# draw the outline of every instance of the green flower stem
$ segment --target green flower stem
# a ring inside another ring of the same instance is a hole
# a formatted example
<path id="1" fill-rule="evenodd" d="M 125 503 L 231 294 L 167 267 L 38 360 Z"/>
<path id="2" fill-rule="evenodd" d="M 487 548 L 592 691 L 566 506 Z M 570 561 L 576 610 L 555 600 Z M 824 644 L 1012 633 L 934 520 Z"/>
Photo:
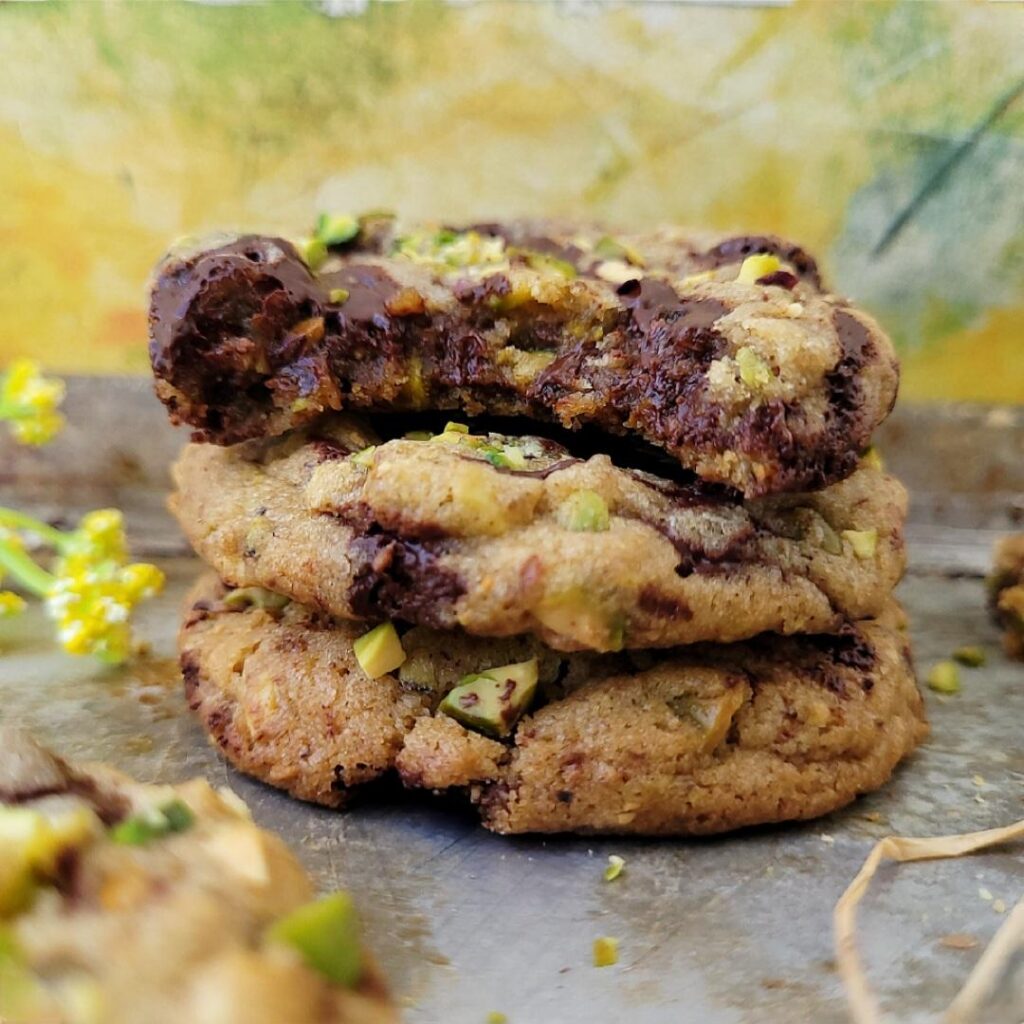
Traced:
<path id="1" fill-rule="evenodd" d="M 9 543 L 0 540 L 0 568 L 8 573 L 23 586 L 38 597 L 45 597 L 50 591 L 56 578 L 43 569 L 22 550 Z"/>
<path id="2" fill-rule="evenodd" d="M 7 527 L 11 529 L 21 529 L 29 531 L 35 534 L 57 550 L 63 553 L 70 539 L 68 535 L 45 523 L 15 509 L 0 507 L 0 527 Z"/>
<path id="3" fill-rule="evenodd" d="M 34 410 L 31 406 L 15 403 L 0 401 L 0 419 L 14 420 L 26 417 L 32 414 Z"/>

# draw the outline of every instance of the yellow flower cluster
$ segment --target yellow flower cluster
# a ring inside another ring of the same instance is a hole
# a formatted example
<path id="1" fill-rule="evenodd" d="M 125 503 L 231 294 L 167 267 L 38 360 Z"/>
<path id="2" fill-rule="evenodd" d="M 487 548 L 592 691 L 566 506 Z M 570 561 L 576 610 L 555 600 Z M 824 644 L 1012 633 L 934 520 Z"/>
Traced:
<path id="1" fill-rule="evenodd" d="M 45 596 L 46 610 L 57 625 L 59 641 L 70 654 L 93 654 L 105 662 L 119 663 L 132 653 L 130 618 L 135 605 L 161 591 L 164 583 L 164 574 L 154 566 L 142 563 L 126 564 L 127 548 L 121 513 L 114 508 L 89 512 L 61 545 L 61 553 L 55 565 L 55 579 Z"/>
<path id="2" fill-rule="evenodd" d="M 111 508 L 88 513 L 74 531 L 62 532 L 12 510 L 0 509 L 0 563 L 25 587 L 43 598 L 48 615 L 56 622 L 59 641 L 70 654 L 91 654 L 106 662 L 117 663 L 128 657 L 133 649 L 130 620 L 135 605 L 159 592 L 165 582 L 162 571 L 145 563 L 126 564 L 127 548 L 121 512 Z M 35 534 L 57 551 L 52 574 L 32 560 L 12 526 Z M 0 594 L 0 614 L 16 612 L 23 601 L 6 601 Z"/>
<path id="3" fill-rule="evenodd" d="M 26 444 L 39 445 L 49 442 L 61 429 L 64 421 L 57 409 L 64 397 L 64 386 L 62 381 L 43 377 L 36 363 L 26 359 L 15 361 L 4 374 L 0 375 L 0 419 L 9 421 L 16 440 Z"/>

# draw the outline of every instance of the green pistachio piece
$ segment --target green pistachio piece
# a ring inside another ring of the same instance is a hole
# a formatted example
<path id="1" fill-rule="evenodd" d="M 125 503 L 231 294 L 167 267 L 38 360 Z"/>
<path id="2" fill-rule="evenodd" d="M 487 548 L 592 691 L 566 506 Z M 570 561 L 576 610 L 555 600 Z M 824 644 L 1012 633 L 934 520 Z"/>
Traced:
<path id="1" fill-rule="evenodd" d="M 525 470 L 528 466 L 528 461 L 525 452 L 520 446 L 514 445 L 504 445 L 502 450 L 508 467 L 518 471 Z"/>
<path id="2" fill-rule="evenodd" d="M 608 860 L 609 862 L 603 873 L 604 880 L 609 882 L 614 880 L 621 875 L 625 865 L 625 859 L 620 856 L 614 854 L 609 856 Z"/>
<path id="3" fill-rule="evenodd" d="M 350 896 L 343 892 L 337 892 L 298 908 L 271 925 L 266 934 L 269 941 L 284 944 L 296 950 L 308 966 L 339 986 L 354 988 L 363 974 L 363 958 L 358 917 Z"/>
<path id="4" fill-rule="evenodd" d="M 467 425 L 452 421 L 445 424 L 444 433 L 450 433 L 469 434 L 469 428 Z"/>
<path id="5" fill-rule="evenodd" d="M 610 528 L 610 516 L 608 506 L 602 497 L 593 490 L 583 489 L 571 494 L 561 505 L 558 512 L 559 521 L 566 529 L 577 532 L 604 532 Z"/>
<path id="6" fill-rule="evenodd" d="M 523 250 L 522 254 L 528 266 L 532 269 L 539 272 L 554 272 L 569 280 L 577 277 L 577 271 L 574 265 L 570 262 L 547 253 L 538 252 L 533 250 Z"/>
<path id="7" fill-rule="evenodd" d="M 595 967 L 604 967 L 613 965 L 618 962 L 618 940 L 611 937 L 600 937 L 593 942 L 593 962 Z"/>
<path id="8" fill-rule="evenodd" d="M 434 435 L 428 431 L 410 431 L 404 434 L 404 439 L 415 441 L 430 441 Z"/>
<path id="9" fill-rule="evenodd" d="M 755 351 L 749 347 L 741 347 L 736 354 L 736 361 L 739 371 L 741 381 L 752 391 L 760 391 L 773 381 L 773 375 L 770 365 Z"/>
<path id="10" fill-rule="evenodd" d="M 960 689 L 959 673 L 956 665 L 951 661 L 943 661 L 935 664 L 929 672 L 926 678 L 927 685 L 934 691 L 944 694 L 957 694 Z"/>
<path id="11" fill-rule="evenodd" d="M 984 665 L 986 661 L 986 653 L 981 647 L 975 646 L 962 646 L 954 650 L 952 656 L 954 660 L 963 665 L 969 667 L 980 667 Z"/>
<path id="12" fill-rule="evenodd" d="M 498 738 L 508 735 L 518 720 L 529 706 L 535 693 L 538 679 L 538 662 L 536 657 L 528 661 L 499 667 L 466 677 L 446 695 L 439 705 L 439 711 L 457 720 L 468 728 Z"/>
<path id="13" fill-rule="evenodd" d="M 594 245 L 593 253 L 606 260 L 612 260 L 626 262 L 640 268 L 645 267 L 645 261 L 639 252 L 633 247 L 608 236 L 604 236 Z"/>
<path id="14" fill-rule="evenodd" d="M 52 818 L 30 808 L 0 806 L 0 918 L 15 913 L 31 903 L 39 883 L 52 873 L 61 851 L 85 845 L 97 833 L 98 825 L 95 815 L 85 807 L 76 808 Z"/>
<path id="15" fill-rule="evenodd" d="M 369 446 L 350 456 L 350 460 L 358 465 L 368 468 L 373 465 L 374 453 L 377 446 Z"/>
<path id="16" fill-rule="evenodd" d="M 364 672 L 371 678 L 377 678 L 398 669 L 404 662 L 406 657 L 401 641 L 393 624 L 388 621 L 377 626 L 354 641 L 353 648 L 357 661 Z"/>
<path id="17" fill-rule="evenodd" d="M 333 288 L 329 290 L 329 301 L 333 304 L 342 304 L 346 302 L 350 296 L 349 290 L 344 288 Z"/>
<path id="18" fill-rule="evenodd" d="M 279 611 L 289 604 L 290 600 L 284 596 L 260 587 L 253 586 L 231 590 L 224 597 L 222 603 L 229 608 L 238 609 L 253 607 L 269 611 Z"/>
<path id="19" fill-rule="evenodd" d="M 842 537 L 849 541 L 857 558 L 863 560 L 874 558 L 877 548 L 878 532 L 875 528 L 868 530 L 841 530 Z"/>
<path id="20" fill-rule="evenodd" d="M 294 242 L 295 247 L 300 257 L 310 270 L 314 272 L 320 268 L 328 257 L 328 251 L 324 242 L 316 237 L 299 239 Z"/>
<path id="21" fill-rule="evenodd" d="M 360 231 L 360 224 L 356 217 L 349 214 L 340 214 L 334 215 L 321 212 L 316 222 L 314 236 L 327 247 L 340 246 L 354 239 Z"/>
<path id="22" fill-rule="evenodd" d="M 782 264 L 777 257 L 768 253 L 759 253 L 747 257 L 742 263 L 736 281 L 742 283 L 754 283 L 761 278 L 782 269 Z"/>
<path id="23" fill-rule="evenodd" d="M 125 819 L 110 830 L 110 838 L 115 842 L 123 845 L 140 846 L 171 834 L 187 831 L 195 822 L 195 815 L 183 801 L 175 799 L 157 808 L 151 808 Z"/>

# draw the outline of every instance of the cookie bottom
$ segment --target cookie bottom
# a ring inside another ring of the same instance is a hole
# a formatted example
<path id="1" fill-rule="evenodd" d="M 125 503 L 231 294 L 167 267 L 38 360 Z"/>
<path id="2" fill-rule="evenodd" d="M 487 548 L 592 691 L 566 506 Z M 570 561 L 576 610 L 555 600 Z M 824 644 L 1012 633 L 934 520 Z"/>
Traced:
<path id="1" fill-rule="evenodd" d="M 928 729 L 898 605 L 894 602 L 879 619 L 848 626 L 837 636 L 763 637 L 745 643 L 615 655 L 560 654 L 527 637 L 493 640 L 415 628 L 402 637 L 408 659 L 398 672 L 372 680 L 360 669 L 351 646 L 365 626 L 335 621 L 292 602 L 277 610 L 223 603 L 227 591 L 213 575 L 202 578 L 190 594 L 179 641 L 187 698 L 209 735 L 236 768 L 301 799 L 340 807 L 359 786 L 395 771 L 408 788 L 464 790 L 479 808 L 484 825 L 497 832 L 585 832 L 679 835 L 713 834 L 741 827 L 821 816 L 886 783 L 896 765 L 922 741 Z M 465 674 L 538 656 L 541 697 L 506 741 L 491 740 L 436 710 L 443 695 Z"/>

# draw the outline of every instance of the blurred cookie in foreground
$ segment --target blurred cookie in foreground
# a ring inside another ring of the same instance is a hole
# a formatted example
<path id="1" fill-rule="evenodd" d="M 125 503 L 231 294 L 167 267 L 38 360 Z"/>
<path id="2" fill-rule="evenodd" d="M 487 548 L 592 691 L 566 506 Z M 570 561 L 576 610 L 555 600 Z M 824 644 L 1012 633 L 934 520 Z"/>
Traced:
<path id="1" fill-rule="evenodd" d="M 988 581 L 990 604 L 997 622 L 1003 629 L 1003 644 L 1007 654 L 1013 658 L 1024 659 L 1024 534 L 1015 534 L 1003 538 L 995 545 L 993 572 Z"/>
<path id="2" fill-rule="evenodd" d="M 899 607 L 892 602 L 879 619 L 846 626 L 838 635 L 758 638 L 747 643 L 612 654 L 559 654 L 526 635 L 497 641 L 415 627 L 401 635 L 389 623 L 372 629 L 332 619 L 264 590 L 230 591 L 209 575 L 190 594 L 179 645 L 188 701 L 213 739 L 235 767 L 303 799 L 338 807 L 361 785 L 396 771 L 407 787 L 466 792 L 489 829 L 504 833 L 573 831 L 657 835 L 711 834 L 754 824 L 819 817 L 882 785 L 928 732 Z"/>
<path id="3" fill-rule="evenodd" d="M 316 900 L 311 882 L 283 841 L 253 825 L 244 804 L 226 790 L 215 791 L 201 778 L 175 786 L 141 785 L 103 765 L 67 765 L 18 729 L 0 726 L 0 1019 L 7 1024 L 133 1024 L 393 1024 L 399 1019 L 374 963 L 361 942 L 357 917 L 348 895 L 341 892 Z"/>

